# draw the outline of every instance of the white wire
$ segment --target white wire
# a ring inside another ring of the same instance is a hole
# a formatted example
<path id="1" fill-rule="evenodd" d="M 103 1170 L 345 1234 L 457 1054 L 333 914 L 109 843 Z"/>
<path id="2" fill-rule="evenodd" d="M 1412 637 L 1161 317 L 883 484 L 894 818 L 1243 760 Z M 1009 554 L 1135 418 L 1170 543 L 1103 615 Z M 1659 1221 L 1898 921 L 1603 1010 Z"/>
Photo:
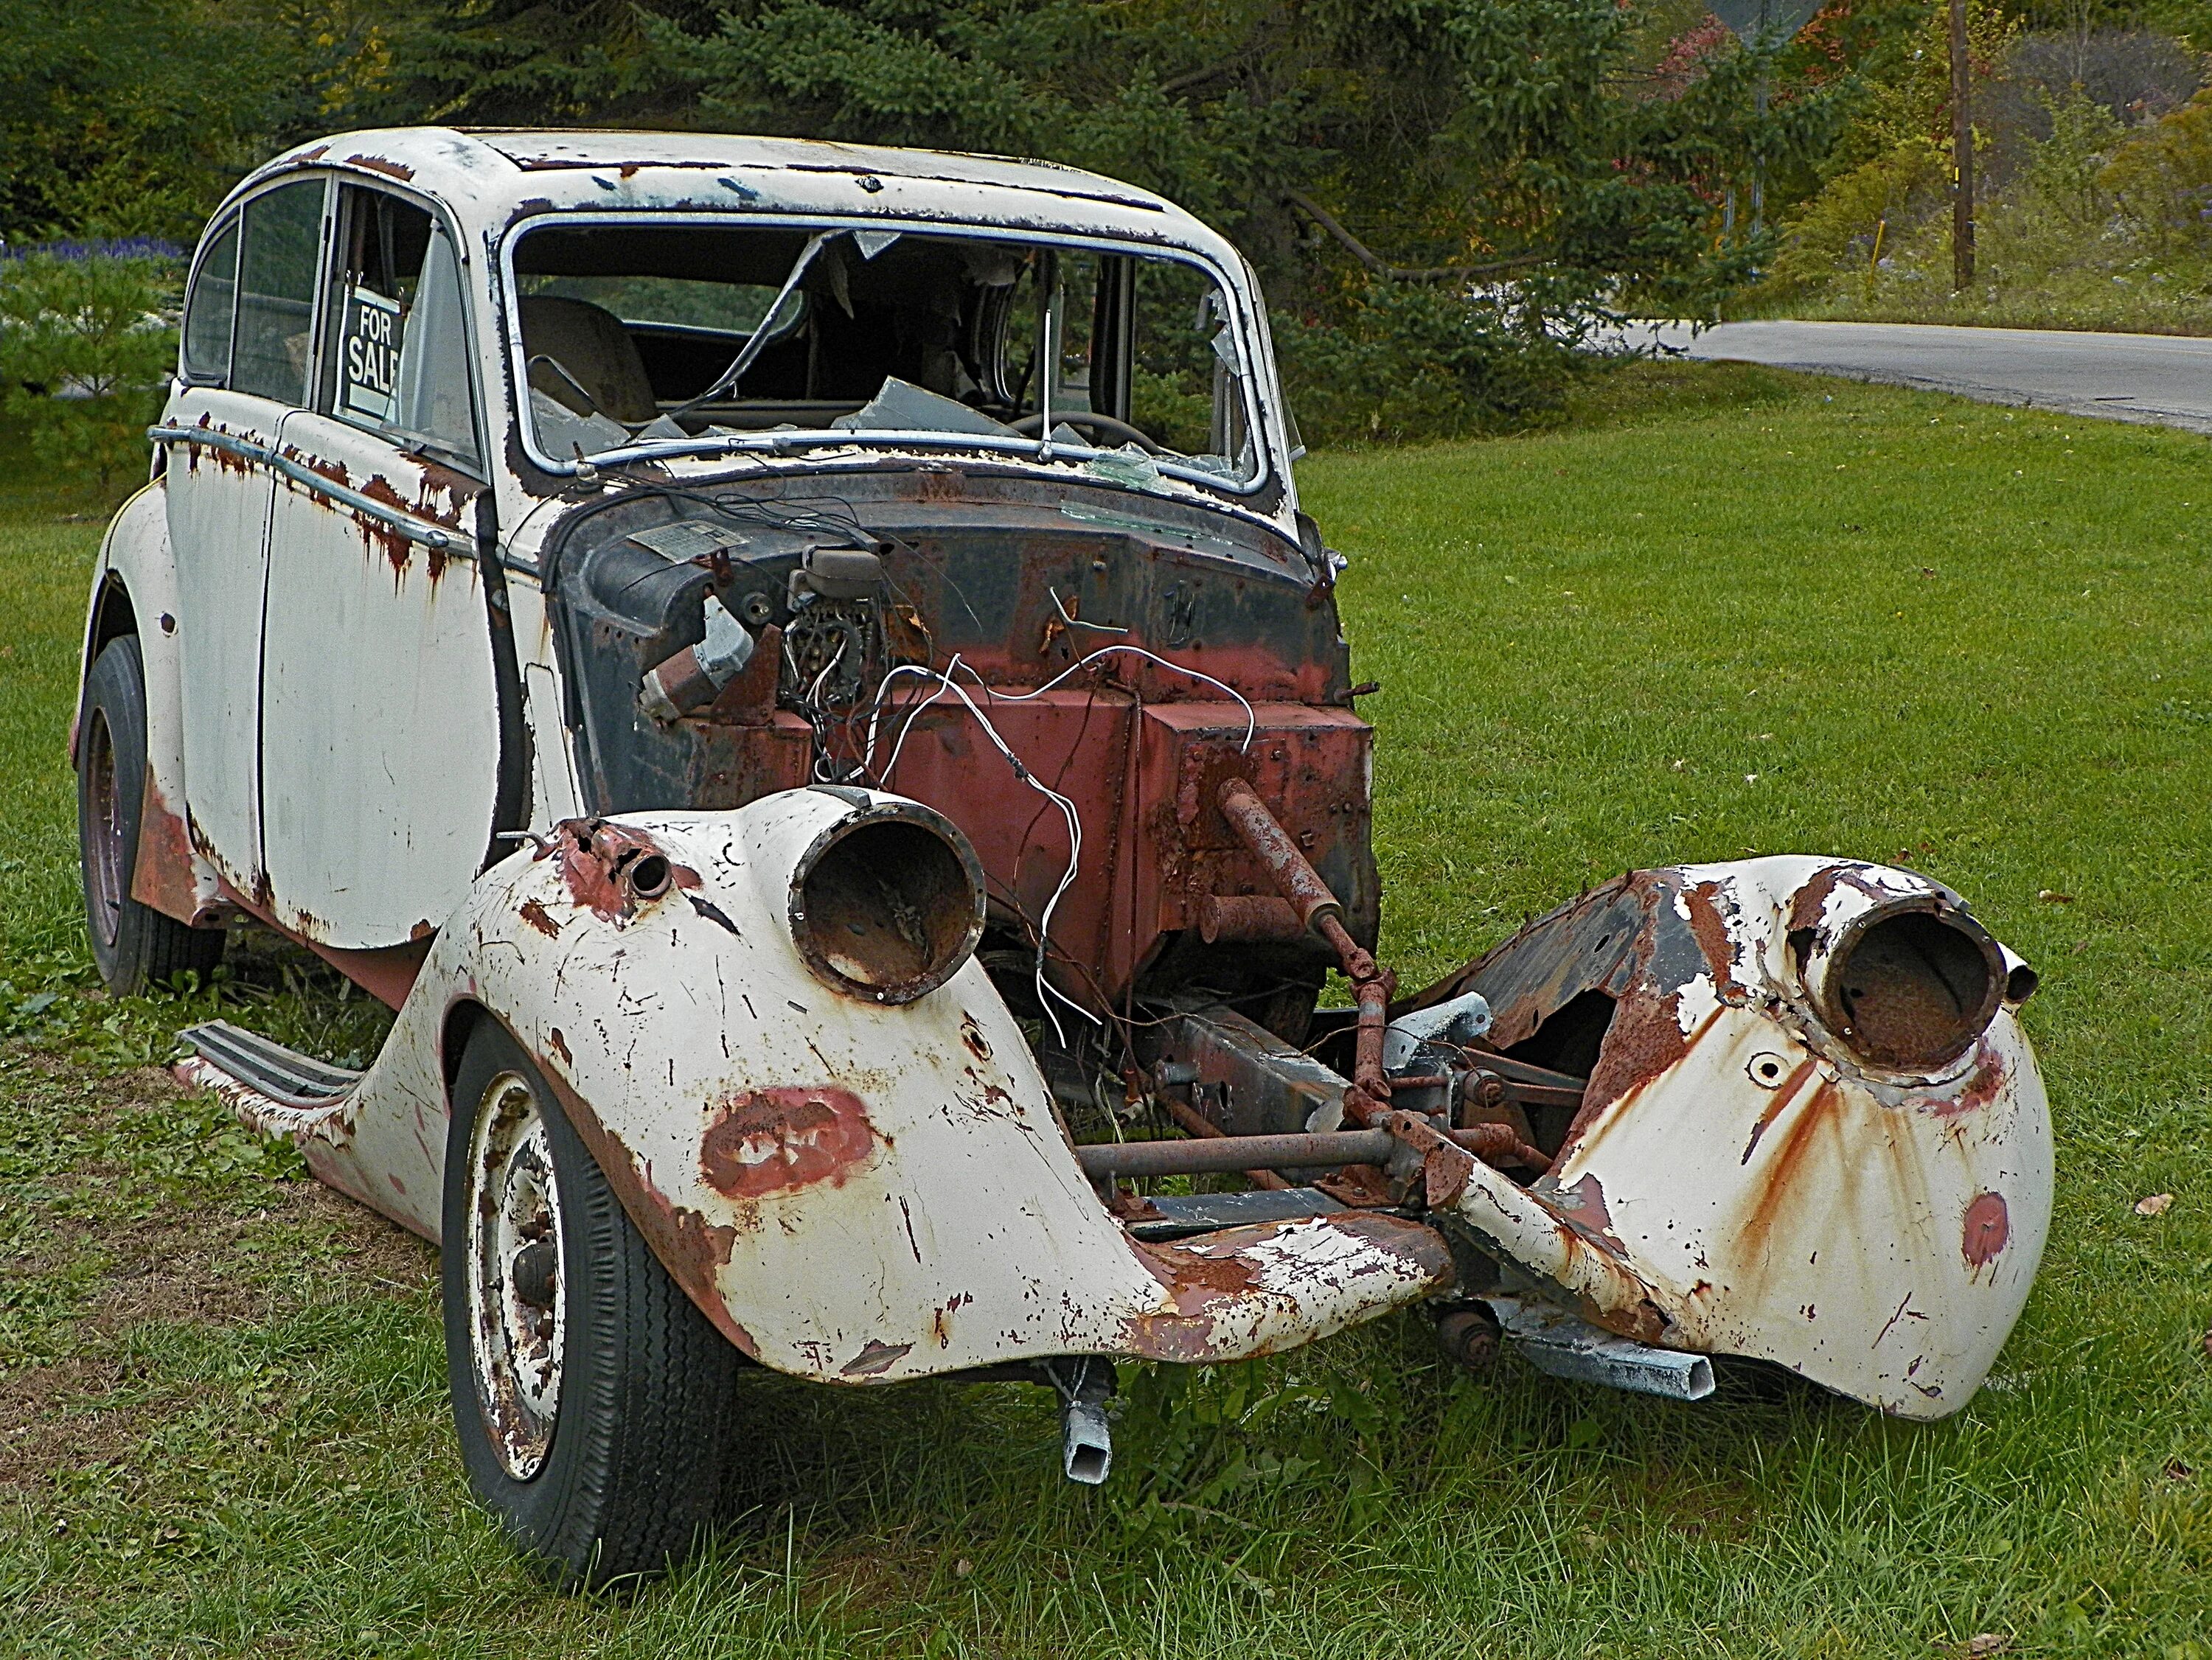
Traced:
<path id="1" fill-rule="evenodd" d="M 1098 1016 L 1049 985 L 1043 974 L 1055 909 L 1078 875 L 1081 848 L 1081 822 L 1073 803 L 1036 778 L 1006 742 L 973 700 L 951 677 L 963 667 L 993 701 L 1018 702 L 1039 698 L 1097 659 L 1118 652 L 1133 654 L 1227 693 L 1247 713 L 1247 730 L 1239 754 L 1247 753 L 1256 733 L 1256 713 L 1249 701 L 1226 682 L 1137 646 L 1116 644 L 1096 649 L 1030 692 L 1002 693 L 991 687 L 956 653 L 943 673 L 921 665 L 899 664 L 883 677 L 871 706 L 868 734 L 861 770 L 872 774 L 883 702 L 893 682 L 903 674 L 936 682 L 929 695 L 909 709 L 878 781 L 888 791 L 905 742 L 921 712 L 950 691 L 961 700 L 1020 779 L 1059 807 L 1068 828 L 1071 851 L 1066 867 L 1038 920 L 1039 941 L 1035 981 L 1039 1003 L 1062 1046 L 1066 1047 L 1066 1033 L 1048 998 L 1054 997 L 1095 1025 L 1103 1025 Z"/>
<path id="2" fill-rule="evenodd" d="M 1063 1049 L 1066 1046 L 1066 1033 L 1049 1000 L 1057 997 L 1066 1008 L 1096 1025 L 1103 1025 L 1101 1018 L 1048 984 L 1044 972 L 1052 924 L 1058 905 L 1073 883 L 1079 870 L 1082 842 L 1081 820 L 1073 802 L 1037 779 L 1006 742 L 968 694 L 948 674 L 912 665 L 902 665 L 900 670 L 933 678 L 939 687 L 911 712 L 882 774 L 882 787 L 887 789 L 903 742 L 921 709 L 949 690 L 958 698 L 1020 779 L 1060 809 L 1068 832 L 1071 848 L 1066 869 L 1038 918 L 1039 938 L 1034 980 L 1039 1003 Z M 962 666 L 957 654 L 947 669 L 956 670 Z"/>
<path id="3" fill-rule="evenodd" d="M 1140 647 L 1122 644 L 1104 645 L 1082 657 L 1058 675 L 1031 691 L 1019 694 L 994 692 L 994 701 L 1024 701 L 1040 697 L 1099 657 L 1119 652 L 1133 654 L 1224 692 L 1243 707 L 1247 715 L 1248 729 L 1239 753 L 1247 753 L 1256 732 L 1256 715 L 1250 702 L 1231 686 L 1198 670 L 1165 658 Z"/>

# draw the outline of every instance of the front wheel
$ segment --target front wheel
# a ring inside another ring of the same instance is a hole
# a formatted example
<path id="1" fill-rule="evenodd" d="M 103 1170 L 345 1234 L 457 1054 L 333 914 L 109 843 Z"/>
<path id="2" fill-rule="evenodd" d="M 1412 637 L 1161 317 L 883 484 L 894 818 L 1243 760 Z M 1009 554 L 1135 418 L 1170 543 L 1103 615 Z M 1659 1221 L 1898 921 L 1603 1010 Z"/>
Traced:
<path id="1" fill-rule="evenodd" d="M 455 1083 L 447 1154 L 443 1220 L 443 1296 L 450 1394 L 470 1485 L 526 1552 L 559 1583 L 597 1585 L 665 1567 L 714 1518 L 735 1439 L 730 1425 L 744 1359 L 688 1299 L 644 1243 L 531 1060 L 503 1027 L 484 1020 L 469 1037 Z"/>
<path id="2" fill-rule="evenodd" d="M 147 752 L 146 688 L 142 656 L 137 637 L 124 634 L 102 648 L 85 681 L 78 735 L 77 769 L 81 865 L 88 926 L 95 966 L 109 991 L 131 996 L 188 971 L 204 976 L 219 962 L 225 942 L 222 930 L 193 929 L 131 897 L 144 804 Z"/>

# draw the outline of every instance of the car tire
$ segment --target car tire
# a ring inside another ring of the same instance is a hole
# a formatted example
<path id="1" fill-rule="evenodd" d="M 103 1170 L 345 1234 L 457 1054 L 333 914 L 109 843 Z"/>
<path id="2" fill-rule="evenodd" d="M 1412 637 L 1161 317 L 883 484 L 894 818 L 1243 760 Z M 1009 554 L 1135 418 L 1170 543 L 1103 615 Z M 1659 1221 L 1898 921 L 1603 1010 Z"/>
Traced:
<path id="1" fill-rule="evenodd" d="M 144 669 L 137 639 L 124 634 L 101 649 L 86 680 L 78 734 L 77 765 L 81 869 L 88 926 L 96 968 L 108 990 L 119 995 L 134 995 L 190 972 L 204 977 L 222 958 L 225 937 L 222 930 L 195 929 L 131 898 L 146 782 L 147 726 Z"/>
<path id="2" fill-rule="evenodd" d="M 660 1570 L 686 1552 L 718 1513 L 735 1444 L 731 1427 L 741 1372 L 749 1363 L 692 1303 L 648 1248 L 531 1059 L 505 1029 L 486 1018 L 469 1034 L 453 1088 L 445 1173 L 442 1269 L 448 1379 L 459 1440 L 471 1486 L 522 1550 L 559 1585 L 594 1587 Z"/>

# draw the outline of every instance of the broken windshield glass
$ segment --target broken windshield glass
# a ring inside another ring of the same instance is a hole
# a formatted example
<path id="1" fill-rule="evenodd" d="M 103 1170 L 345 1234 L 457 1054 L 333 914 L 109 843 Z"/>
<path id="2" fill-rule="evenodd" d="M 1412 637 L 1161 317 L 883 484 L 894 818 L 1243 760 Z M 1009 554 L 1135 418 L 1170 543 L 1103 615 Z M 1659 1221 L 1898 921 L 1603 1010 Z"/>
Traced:
<path id="1" fill-rule="evenodd" d="M 663 216 L 651 222 L 550 226 L 525 234 L 514 251 L 515 279 L 536 448 L 556 460 L 600 456 L 634 444 L 723 443 L 770 433 L 791 445 L 816 433 L 837 441 L 961 442 L 1035 455 L 1040 446 L 1121 457 L 1107 472 L 1152 488 L 1164 473 L 1238 488 L 1257 481 L 1261 463 L 1252 428 L 1252 369 L 1231 301 L 1211 272 L 1192 260 L 1084 245 L 882 230 L 739 226 Z"/>

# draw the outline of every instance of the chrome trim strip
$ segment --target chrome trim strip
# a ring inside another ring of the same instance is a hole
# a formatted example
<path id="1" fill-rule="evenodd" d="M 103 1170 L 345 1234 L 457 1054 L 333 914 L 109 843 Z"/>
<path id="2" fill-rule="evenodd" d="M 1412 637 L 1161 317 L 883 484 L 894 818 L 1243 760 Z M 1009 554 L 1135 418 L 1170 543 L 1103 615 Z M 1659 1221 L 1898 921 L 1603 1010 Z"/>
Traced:
<path id="1" fill-rule="evenodd" d="M 222 450 L 247 460 L 268 465 L 286 478 L 395 530 L 408 540 L 440 550 L 465 548 L 472 540 L 466 532 L 416 518 L 348 487 L 339 485 L 267 445 L 209 427 L 158 425 L 147 428 L 148 438 L 157 444 L 198 444 Z"/>

